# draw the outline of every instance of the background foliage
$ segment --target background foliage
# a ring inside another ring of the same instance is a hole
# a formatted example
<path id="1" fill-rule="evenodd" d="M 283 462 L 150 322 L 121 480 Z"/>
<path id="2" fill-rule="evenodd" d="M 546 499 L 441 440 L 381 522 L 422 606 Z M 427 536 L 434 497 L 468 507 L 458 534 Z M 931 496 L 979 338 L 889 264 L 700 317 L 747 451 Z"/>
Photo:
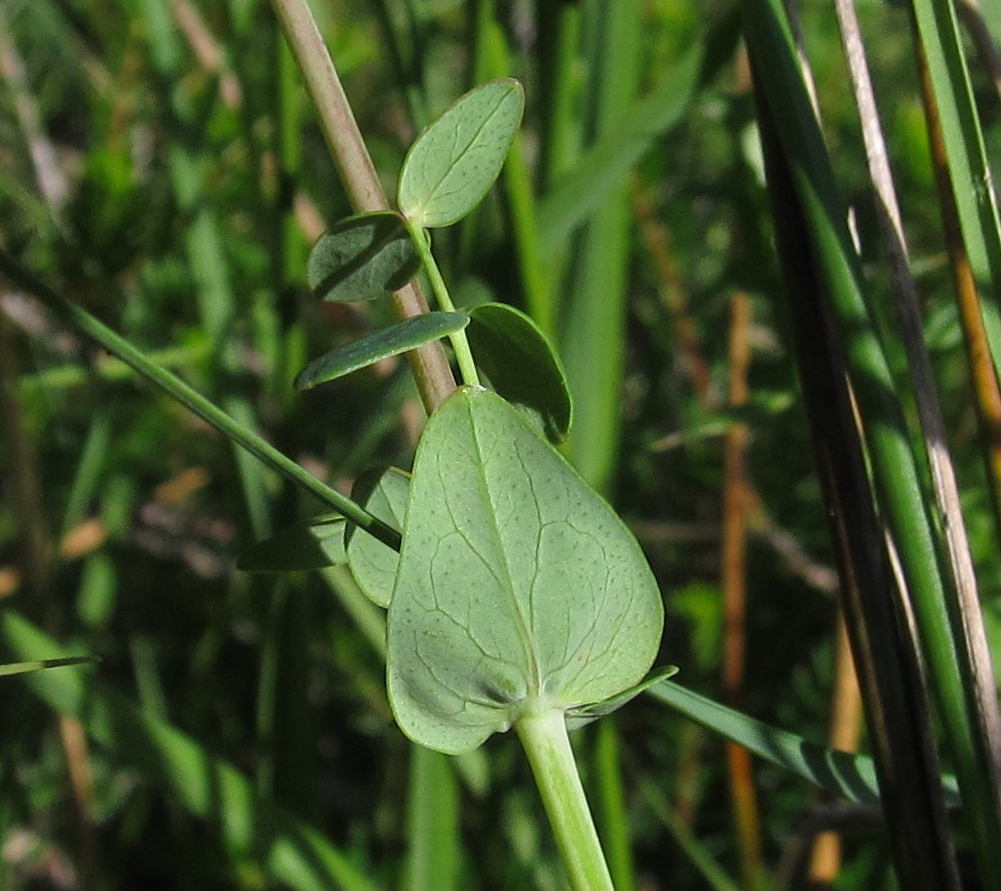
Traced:
<path id="1" fill-rule="evenodd" d="M 562 877 L 526 764 L 507 737 L 453 763 L 414 752 L 393 724 L 385 696 L 381 620 L 341 569 L 271 578 L 233 571 L 240 549 L 315 512 L 317 505 L 64 327 L 16 287 L 0 291 L 0 463 L 0 588 L 5 612 L 27 616 L 70 649 L 100 655 L 82 691 L 44 681 L 90 729 L 55 715 L 21 680 L 0 681 L 0 886 L 14 888 L 69 887 L 418 887 L 431 874 L 438 888 L 561 888 Z M 526 128 L 500 185 L 469 220 L 436 236 L 435 249 L 458 303 L 498 299 L 526 309 L 559 341 L 578 405 L 567 454 L 613 502 L 640 537 L 664 593 L 668 619 L 660 661 L 680 665 L 683 683 L 818 742 L 828 737 L 837 649 L 836 575 L 788 342 L 747 65 L 732 3 L 679 0 L 562 3 L 356 0 L 314 7 L 381 175 L 390 187 L 414 133 L 475 82 L 510 73 L 526 84 Z M 5 0 L 0 12 L 0 239 L 58 291 L 74 299 L 339 490 L 376 465 L 409 466 L 423 414 L 405 363 L 394 361 L 297 395 L 291 381 L 308 360 L 387 321 L 380 305 L 320 305 L 305 289 L 305 255 L 328 224 L 351 213 L 268 5 L 252 0 Z M 772 766 L 755 765 L 761 860 L 732 818 L 723 744 L 644 697 L 615 716 L 615 730 L 585 729 L 575 739 L 605 840 L 623 836 L 635 854 L 612 869 L 622 887 L 713 887 L 802 886 L 811 834 L 828 825 L 844 830 L 845 856 L 835 887 L 890 887 L 893 881 L 875 810 L 821 804 L 815 791 Z M 904 9 L 870 0 L 858 4 L 924 302 L 923 308 L 992 637 L 1001 632 L 1001 574 L 935 199 Z M 852 207 L 879 317 L 890 319 L 856 117 L 828 2 L 803 2 L 802 23 L 839 184 Z M 736 570 L 747 597 L 744 657 L 736 686 L 724 672 L 724 531 L 736 485 L 749 538 Z M 265 839 L 240 834 L 253 791 L 280 804 Z M 167 722 L 197 744 L 170 737 L 177 761 L 138 757 L 152 738 L 145 720 Z M 975 72 L 990 153 L 999 146 L 998 103 L 986 76 Z M 281 865 L 289 838 L 318 853 L 295 869 Z M 894 372 L 907 364 L 891 323 L 884 333 Z M 206 757 L 224 758 L 246 776 L 211 773 Z M 735 432 L 743 470 L 728 463 Z M 616 157 L 633 170 L 616 178 Z"/>

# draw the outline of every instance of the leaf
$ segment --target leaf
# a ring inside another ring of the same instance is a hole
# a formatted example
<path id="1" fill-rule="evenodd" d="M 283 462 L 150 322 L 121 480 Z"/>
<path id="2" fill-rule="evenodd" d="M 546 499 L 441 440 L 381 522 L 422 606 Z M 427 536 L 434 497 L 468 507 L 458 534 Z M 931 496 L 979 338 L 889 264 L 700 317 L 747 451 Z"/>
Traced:
<path id="1" fill-rule="evenodd" d="M 347 553 L 349 565 L 357 583 L 366 596 L 385 609 L 389 604 L 399 562 L 399 553 L 372 536 L 360 531 L 357 526 L 349 525 L 347 532 Z M 390 468 L 379 473 L 360 477 L 352 491 L 352 498 L 360 502 L 375 516 L 397 529 L 403 528 L 411 475 L 397 468 Z"/>
<path id="2" fill-rule="evenodd" d="M 257 543 L 239 556 L 236 568 L 250 572 L 278 572 L 312 570 L 344 563 L 347 559 L 344 542 L 345 518 L 338 514 L 327 514 L 288 528 L 267 539 Z"/>
<path id="3" fill-rule="evenodd" d="M 680 669 L 676 666 L 667 666 L 653 672 L 641 682 L 622 692 L 596 703 L 570 708 L 566 713 L 566 724 L 568 730 L 574 730 L 584 726 L 621 708 L 640 694 L 653 686 L 677 674 Z"/>
<path id="4" fill-rule="evenodd" d="M 34 672 L 46 669 L 97 662 L 97 657 L 89 656 L 67 657 L 0 664 L 0 677 Z"/>
<path id="5" fill-rule="evenodd" d="M 408 318 L 390 327 L 361 338 L 335 350 L 312 362 L 296 376 L 294 383 L 295 388 L 301 391 L 336 379 L 386 358 L 398 355 L 421 346 L 431 341 L 461 331 L 469 322 L 469 316 L 462 312 L 429 312 Z"/>
<path id="6" fill-rule="evenodd" d="M 672 682 L 663 682 L 650 688 L 649 694 L 708 729 L 742 746 L 773 764 L 793 772 L 835 795 L 840 795 L 854 802 L 872 804 L 879 802 L 879 787 L 872 758 L 823 747 L 792 733 L 775 728 L 698 694 Z M 944 773 L 941 777 L 945 802 L 952 807 L 960 804 L 957 782 L 954 775 Z"/>
<path id="7" fill-rule="evenodd" d="M 422 131 L 407 153 L 401 171 L 398 192 L 398 208 L 412 223 L 426 228 L 448 226 L 465 216 L 482 200 L 498 176 L 519 126 L 524 108 L 524 91 L 517 81 L 507 78 L 489 82 L 473 89 L 460 98 L 435 121 Z"/>
<path id="8" fill-rule="evenodd" d="M 398 573 L 388 613 L 388 690 L 396 721 L 412 740 L 441 752 L 456 753 L 476 747 L 495 731 L 507 730 L 524 710 L 567 709 L 607 699 L 641 681 L 657 653 L 663 624 L 663 607 L 656 581 L 633 535 L 610 508 L 512 406 L 490 390 L 465 387 L 449 397 L 431 417 L 418 446 L 408 504 Z"/>
<path id="9" fill-rule="evenodd" d="M 497 392 L 508 400 L 526 408 L 540 421 L 547 437 L 554 443 L 562 442 L 568 434 L 572 419 L 571 395 L 565 371 L 552 345 L 531 317 L 513 307 L 499 303 L 485 303 L 470 311 L 471 323 L 467 334 L 477 364 L 486 375 Z"/>
<path id="10" fill-rule="evenodd" d="M 353 216 L 339 222 L 321 236 L 313 247 L 307 262 L 307 281 L 318 298 L 330 301 L 354 301 L 375 299 L 403 287 L 420 270 L 420 260 L 403 220 L 394 212 L 387 211 Z"/>

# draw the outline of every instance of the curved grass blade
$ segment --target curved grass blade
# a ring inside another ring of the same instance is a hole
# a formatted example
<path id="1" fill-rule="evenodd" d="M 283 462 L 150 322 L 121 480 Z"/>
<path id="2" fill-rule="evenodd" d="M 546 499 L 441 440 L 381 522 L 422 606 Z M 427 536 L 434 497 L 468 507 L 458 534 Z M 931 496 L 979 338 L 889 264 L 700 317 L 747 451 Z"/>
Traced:
<path id="1" fill-rule="evenodd" d="M 670 681 L 665 681 L 649 688 L 649 694 L 711 731 L 747 749 L 771 763 L 788 770 L 824 789 L 858 803 L 877 804 L 880 794 L 874 765 L 871 758 L 830 749 L 810 742 L 792 733 L 775 728 Z M 951 808 L 960 806 L 958 786 L 954 775 L 946 774 L 941 776 L 944 799 Z"/>
<path id="2" fill-rule="evenodd" d="M 398 193 L 398 208 L 412 223 L 425 228 L 448 226 L 465 216 L 481 201 L 499 175 L 521 120 L 524 107 L 524 91 L 517 81 L 506 78 L 486 83 L 466 93 L 420 134 L 407 153 L 401 172 Z"/>
<path id="3" fill-rule="evenodd" d="M 294 383 L 295 388 L 301 391 L 334 380 L 386 358 L 407 352 L 439 338 L 461 331 L 469 322 L 469 316 L 461 312 L 430 312 L 408 318 L 390 327 L 376 332 L 335 350 L 312 362 L 296 376 Z"/>
<path id="4" fill-rule="evenodd" d="M 277 472 L 306 490 L 392 546 L 398 546 L 399 535 L 363 510 L 351 500 L 325 484 L 271 445 L 247 426 L 240 423 L 176 376 L 152 361 L 129 342 L 82 308 L 62 297 L 23 266 L 9 253 L 0 248 L 0 271 L 12 282 L 38 297 L 47 308 L 89 338 L 95 341 L 143 377 L 163 390 L 184 406 Z"/>
<path id="5" fill-rule="evenodd" d="M 527 409 L 539 420 L 549 441 L 560 443 L 567 437 L 572 420 L 573 405 L 565 371 L 554 348 L 534 321 L 524 313 L 506 304 L 485 303 L 470 310 L 471 323 L 467 333 L 477 366 L 484 372 L 497 392 L 509 401 Z"/>
<path id="6" fill-rule="evenodd" d="M 327 514 L 285 529 L 266 539 L 256 543 L 238 557 L 236 567 L 241 570 L 251 572 L 283 572 L 313 570 L 340 564 L 347 561 L 344 539 L 346 521 L 344 517 L 336 514 Z"/>
<path id="7" fill-rule="evenodd" d="M 397 213 L 387 211 L 353 216 L 341 221 L 322 235 L 312 249 L 307 264 L 307 281 L 316 296 L 326 301 L 348 301 L 371 300 L 400 289 L 416 275 L 420 268 L 420 260 L 402 220 Z"/>
<path id="8" fill-rule="evenodd" d="M 371 601 L 384 608 L 389 606 L 399 561 L 399 553 L 368 534 L 357 534 L 358 528 L 349 524 L 346 534 L 348 562 L 358 586 Z M 352 498 L 363 504 L 368 511 L 393 528 L 403 529 L 411 475 L 397 468 L 390 469 L 360 477 L 352 491 Z"/>
<path id="9" fill-rule="evenodd" d="M 137 769 L 145 779 L 163 787 L 191 814 L 204 820 L 219 838 L 219 844 L 236 858 L 256 859 L 271 878 L 298 891 L 375 891 L 375 884 L 359 873 L 356 866 L 312 826 L 258 793 L 253 784 L 228 762 L 211 756 L 199 744 L 173 727 L 141 712 L 134 704 L 75 668 L 60 672 L 43 672 L 24 676 L 23 682 L 56 712 L 81 719 L 89 735 L 121 762 Z M 14 611 L 0 611 L 0 651 L 6 658 L 21 659 L 41 653 L 56 658 L 67 658 L 56 642 Z"/>

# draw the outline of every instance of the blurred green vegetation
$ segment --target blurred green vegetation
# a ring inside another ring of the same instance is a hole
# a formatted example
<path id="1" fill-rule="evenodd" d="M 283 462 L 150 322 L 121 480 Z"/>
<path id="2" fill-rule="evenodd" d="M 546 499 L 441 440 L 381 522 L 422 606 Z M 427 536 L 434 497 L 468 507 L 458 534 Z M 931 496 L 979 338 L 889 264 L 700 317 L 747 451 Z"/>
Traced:
<path id="1" fill-rule="evenodd" d="M 27 617 L 74 652 L 96 653 L 78 708 L 92 735 L 88 745 L 18 679 L 0 681 L 0 888 L 349 887 L 429 887 L 561 889 L 563 876 L 527 766 L 513 740 L 501 737 L 454 763 L 414 752 L 393 724 L 384 689 L 380 618 L 341 569 L 271 578 L 233 570 L 241 548 L 317 512 L 319 506 L 65 328 L 24 293 L 0 288 L 0 594 L 3 608 Z M 746 558 L 746 663 L 741 708 L 821 743 L 829 730 L 837 609 L 828 530 L 791 358 L 748 76 L 733 3 L 723 0 L 543 1 L 349 0 L 313 5 L 380 174 L 390 187 L 414 133 L 475 81 L 507 73 L 524 80 L 529 105 L 517 160 L 475 215 L 435 237 L 436 255 L 459 303 L 498 299 L 535 313 L 561 344 L 577 399 L 577 423 L 566 451 L 634 527 L 660 580 L 668 616 L 661 661 L 679 665 L 684 685 L 719 698 L 723 631 L 720 581 L 725 431 L 746 424 L 751 529 Z M 300 395 L 290 382 L 309 360 L 388 321 L 382 305 L 320 305 L 305 289 L 305 255 L 325 227 L 351 212 L 268 4 L 253 0 L 5 0 L 0 6 L 0 240 L 6 250 L 316 474 L 345 492 L 366 469 L 409 465 L 423 414 L 405 363 L 393 360 Z M 858 2 L 903 208 L 993 644 L 1001 641 L 1001 572 L 932 181 L 904 10 L 881 0 Z M 637 888 L 706 888 L 701 856 L 729 875 L 740 874 L 721 743 L 645 697 L 615 716 L 621 806 L 611 821 L 632 846 Z M 866 810 L 843 818 L 794 777 L 760 764 L 755 771 L 770 885 L 802 888 L 808 824 L 843 828 L 845 862 L 835 888 L 893 888 L 885 839 Z M 851 203 L 880 318 L 890 318 L 857 119 L 828 2 L 802 2 L 802 22 L 839 185 Z M 252 790 L 283 808 L 271 828 L 286 844 L 303 825 L 319 837 L 313 884 L 273 865 L 283 856 L 218 825 L 223 816 L 183 794 L 205 755 L 226 760 L 243 775 L 218 780 L 233 808 L 255 808 Z M 740 293 L 751 300 L 749 401 L 728 406 L 730 301 Z M 635 156 L 633 170 L 599 194 L 600 183 L 560 193 L 603 137 Z M 680 83 L 676 114 L 637 137 L 623 122 L 638 100 Z M 198 744 L 169 763 L 136 758 L 156 733 L 140 721 L 168 723 Z M 575 736 L 590 794 L 609 808 L 599 737 L 591 728 Z M 976 73 L 990 151 L 1001 145 L 997 97 Z M 531 231 L 570 207 L 545 203 L 551 195 L 583 202 L 568 232 Z M 127 700 L 137 721 L 94 730 L 93 715 Z M 895 374 L 907 366 L 890 324 L 886 344 Z"/>

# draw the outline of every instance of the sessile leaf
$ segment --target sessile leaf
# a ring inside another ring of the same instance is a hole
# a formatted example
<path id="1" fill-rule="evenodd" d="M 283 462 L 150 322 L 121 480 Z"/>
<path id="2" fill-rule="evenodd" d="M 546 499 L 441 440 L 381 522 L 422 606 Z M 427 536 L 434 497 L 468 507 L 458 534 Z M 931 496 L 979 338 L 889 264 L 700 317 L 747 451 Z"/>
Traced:
<path id="1" fill-rule="evenodd" d="M 429 419 L 417 451 L 406 514 L 400 562 L 388 614 L 388 689 L 393 712 L 402 730 L 414 741 L 442 752 L 457 753 L 476 747 L 494 732 L 508 729 L 521 715 L 545 709 L 572 709 L 612 698 L 641 681 L 657 654 L 663 623 L 663 606 L 655 579 L 635 538 L 613 511 L 511 405 L 496 394 L 480 388 L 463 388 L 451 396 Z"/>

